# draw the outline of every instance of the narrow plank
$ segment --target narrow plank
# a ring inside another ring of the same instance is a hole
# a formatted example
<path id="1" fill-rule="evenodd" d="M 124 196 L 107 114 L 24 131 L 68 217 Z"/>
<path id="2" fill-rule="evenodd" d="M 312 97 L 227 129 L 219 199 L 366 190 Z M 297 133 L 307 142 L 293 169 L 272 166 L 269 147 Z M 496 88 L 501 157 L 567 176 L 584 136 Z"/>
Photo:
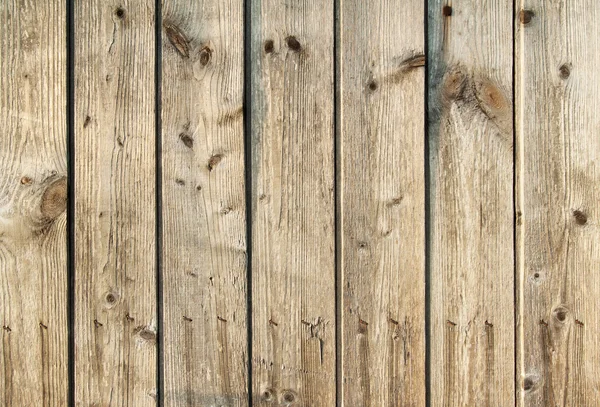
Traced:
<path id="1" fill-rule="evenodd" d="M 425 406 L 425 257 L 424 86 L 424 1 L 381 0 L 375 4 L 357 0 L 341 1 L 340 18 L 341 36 L 339 41 L 340 91 L 340 133 L 338 139 L 340 166 L 339 180 L 341 244 L 340 266 L 342 298 L 342 406 Z"/>
<path id="2" fill-rule="evenodd" d="M 429 3 L 429 104 L 431 234 L 431 320 L 431 406 L 505 406 L 514 404 L 514 291 L 513 128 L 512 124 L 513 4 L 509 0 L 447 2 L 436 0 Z"/>
<path id="3" fill-rule="evenodd" d="M 600 314 L 600 279 L 597 272 L 600 255 L 599 202 L 600 198 L 599 129 L 600 80 L 597 75 L 600 64 L 600 29 L 597 23 L 600 16 L 600 4 L 591 0 L 573 2 L 520 1 L 516 25 L 516 68 L 518 164 L 518 206 L 521 222 L 518 228 L 520 323 L 519 330 L 519 406 L 596 406 L 600 395 Z"/>
<path id="4" fill-rule="evenodd" d="M 334 230 L 333 37 L 333 2 L 320 0 L 308 3 L 277 0 L 258 0 L 251 3 L 251 20 L 252 196 L 252 387 L 254 406 L 274 405 L 331 406 L 335 404 L 335 241 Z"/>
<path id="5" fill-rule="evenodd" d="M 0 140 L 0 406 L 65 406 L 68 398 L 68 330 L 66 210 L 67 195 L 66 98 L 66 9 L 58 3 L 8 0 L 0 2 Z"/>
<path id="6" fill-rule="evenodd" d="M 162 114 L 163 218 L 162 276 L 163 280 L 165 406 L 248 406 L 246 298 L 246 223 L 244 177 L 243 78 L 244 68 L 243 1 L 195 0 L 165 0 L 163 4 Z"/>
<path id="7" fill-rule="evenodd" d="M 155 210 L 154 21 L 154 0 L 131 0 L 124 2 L 75 1 L 74 11 L 75 55 L 75 270 L 76 275 L 75 294 L 75 344 L 75 403 L 84 406 L 131 406 L 154 405 L 157 396 L 156 381 L 156 335 L 157 331 L 155 269 Z"/>

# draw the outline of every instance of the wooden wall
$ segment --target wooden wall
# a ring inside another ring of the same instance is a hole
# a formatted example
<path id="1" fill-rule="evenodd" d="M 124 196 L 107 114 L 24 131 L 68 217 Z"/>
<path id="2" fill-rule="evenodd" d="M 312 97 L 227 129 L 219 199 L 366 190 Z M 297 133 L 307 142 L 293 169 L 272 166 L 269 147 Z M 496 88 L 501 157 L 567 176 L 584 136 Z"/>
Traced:
<path id="1" fill-rule="evenodd" d="M 600 163 L 600 84 L 598 51 L 600 4 L 594 1 L 480 0 L 160 0 L 3 0 L 0 9 L 0 407 L 225 406 L 406 407 L 451 406 L 595 406 L 600 396 Z"/>

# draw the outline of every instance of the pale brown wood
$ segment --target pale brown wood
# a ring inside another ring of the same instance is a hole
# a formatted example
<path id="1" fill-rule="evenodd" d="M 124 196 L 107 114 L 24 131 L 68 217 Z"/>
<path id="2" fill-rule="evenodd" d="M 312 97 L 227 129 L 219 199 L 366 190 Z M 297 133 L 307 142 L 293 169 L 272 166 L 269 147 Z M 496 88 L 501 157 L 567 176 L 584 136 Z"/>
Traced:
<path id="1" fill-rule="evenodd" d="M 333 2 L 322 0 L 307 3 L 278 0 L 258 0 L 252 2 L 251 18 L 252 76 L 251 86 L 252 132 L 251 136 L 252 168 L 252 383 L 253 401 L 256 406 L 280 405 L 331 406 L 335 405 L 335 247 L 334 224 L 333 44 L 334 32 Z"/>
<path id="2" fill-rule="evenodd" d="M 425 406 L 425 245 L 424 98 L 425 94 L 424 15 L 424 1 L 383 0 L 376 3 L 352 0 L 341 2 L 339 52 L 340 79 L 339 90 L 340 109 L 338 118 L 340 129 L 338 140 L 340 165 L 338 179 L 340 206 L 340 287 L 342 291 L 341 384 L 341 406 Z"/>
<path id="3" fill-rule="evenodd" d="M 0 2 L 0 329 L 0 406 L 66 406 L 68 396 L 68 330 L 66 210 L 67 195 L 66 98 L 66 7 L 55 2 L 17 1 L 8 0 Z"/>
<path id="4" fill-rule="evenodd" d="M 163 225 L 162 265 L 164 326 L 164 406 L 248 406 L 248 368 L 246 309 L 246 225 L 244 173 L 243 82 L 244 65 L 243 56 L 243 0 L 225 3 L 219 0 L 165 0 L 163 4 L 162 48 L 162 203 Z"/>
<path id="5" fill-rule="evenodd" d="M 519 307 L 521 324 L 518 331 L 520 348 L 518 362 L 519 406 L 597 406 L 600 394 L 600 278 L 598 274 L 600 231 L 599 227 L 600 169 L 598 162 L 600 149 L 599 128 L 600 80 L 598 76 L 600 37 L 600 4 L 594 1 L 562 2 L 531 0 L 520 4 L 516 18 L 516 106 L 518 153 L 518 206 L 520 223 L 518 227 Z"/>
<path id="6" fill-rule="evenodd" d="M 431 406 L 514 406 L 514 252 L 512 85 L 513 44 L 512 39 L 513 3 L 507 0 L 446 2 L 438 0 L 429 2 L 429 104 L 431 234 L 430 248 L 431 314 L 431 380 Z"/>
<path id="7" fill-rule="evenodd" d="M 78 0 L 74 5 L 75 63 L 75 110 L 74 115 L 75 165 L 75 401 L 77 406 L 149 406 L 156 403 L 156 340 L 157 330 L 155 269 L 155 179 L 154 0 L 131 0 L 123 3 L 98 0 L 88 1 Z"/>

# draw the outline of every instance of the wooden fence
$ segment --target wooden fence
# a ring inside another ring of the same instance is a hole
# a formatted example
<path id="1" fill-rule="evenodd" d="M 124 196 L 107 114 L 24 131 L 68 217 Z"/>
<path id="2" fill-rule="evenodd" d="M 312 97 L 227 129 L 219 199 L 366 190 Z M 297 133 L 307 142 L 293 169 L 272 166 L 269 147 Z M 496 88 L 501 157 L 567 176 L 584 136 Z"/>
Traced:
<path id="1" fill-rule="evenodd" d="M 594 0 L 146 0 L 0 0 L 0 405 L 5 407 L 228 406 L 540 406 L 597 406 L 600 402 L 600 48 L 600 3 Z"/>

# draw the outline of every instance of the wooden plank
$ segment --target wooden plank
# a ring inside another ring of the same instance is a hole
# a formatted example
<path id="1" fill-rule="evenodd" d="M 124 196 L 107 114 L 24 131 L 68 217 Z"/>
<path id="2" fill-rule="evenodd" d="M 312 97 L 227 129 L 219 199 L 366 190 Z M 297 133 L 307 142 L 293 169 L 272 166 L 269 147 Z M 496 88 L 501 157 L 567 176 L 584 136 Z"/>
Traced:
<path id="1" fill-rule="evenodd" d="M 512 41 L 513 4 L 509 0 L 448 2 L 437 0 L 429 3 L 429 88 L 431 205 L 431 321 L 431 406 L 506 406 L 514 403 L 514 251 L 512 87 L 513 46 Z"/>
<path id="2" fill-rule="evenodd" d="M 77 405 L 94 406 L 118 405 L 129 406 L 154 405 L 156 400 L 156 334 L 157 330 L 155 268 L 155 177 L 154 4 L 153 0 L 132 0 L 122 3 L 94 1 L 75 1 L 74 17 L 75 51 L 75 262 L 76 283 L 75 344 L 75 401 Z"/>
<path id="3" fill-rule="evenodd" d="M 68 397 L 68 329 L 66 211 L 67 194 L 66 129 L 66 7 L 55 2 L 27 2 L 9 0 L 0 2 L 0 144 L 0 406 L 66 406 Z"/>
<path id="4" fill-rule="evenodd" d="M 252 193 L 252 384 L 253 400 L 256 407 L 274 404 L 311 406 L 331 406 L 335 404 L 335 239 L 334 232 L 333 37 L 333 2 L 320 0 L 307 4 L 277 0 L 260 0 L 251 3 L 251 25 Z"/>
<path id="5" fill-rule="evenodd" d="M 600 4 L 591 0 L 568 3 L 529 0 L 521 2 L 516 24 L 516 66 L 518 165 L 518 206 L 521 221 L 518 230 L 520 320 L 519 333 L 519 406 L 578 406 L 597 405 L 600 394 L 600 333 L 598 329 L 600 322 L 600 279 L 597 272 L 600 255 L 598 244 L 600 238 L 598 201 L 600 197 L 600 168 L 598 164 L 600 118 L 598 114 L 600 83 L 597 72 L 600 65 L 600 29 L 597 23 L 600 16 Z"/>
<path id="6" fill-rule="evenodd" d="M 162 254 L 164 329 L 165 406 L 248 406 L 246 298 L 246 224 L 244 176 L 243 75 L 244 8 L 241 0 L 225 3 L 218 0 L 165 0 L 163 4 L 162 115 L 163 217 Z"/>
<path id="7" fill-rule="evenodd" d="M 340 131 L 338 142 L 341 163 L 339 176 L 341 255 L 340 264 L 342 299 L 342 406 L 425 406 L 425 262 L 424 97 L 425 93 L 424 80 L 424 2 L 414 1 L 381 0 L 376 5 L 359 0 L 341 2 L 340 18 L 341 36 L 339 41 L 340 91 Z"/>

